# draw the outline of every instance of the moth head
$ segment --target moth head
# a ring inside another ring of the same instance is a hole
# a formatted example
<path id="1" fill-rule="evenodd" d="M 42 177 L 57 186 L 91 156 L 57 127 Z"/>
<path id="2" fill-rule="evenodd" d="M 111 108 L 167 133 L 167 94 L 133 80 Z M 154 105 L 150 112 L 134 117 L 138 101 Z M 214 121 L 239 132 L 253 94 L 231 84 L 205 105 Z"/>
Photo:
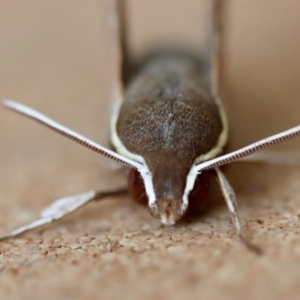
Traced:
<path id="1" fill-rule="evenodd" d="M 141 172 L 135 169 L 130 169 L 128 176 L 128 189 L 132 199 L 138 203 L 148 207 L 150 214 L 156 218 L 160 218 L 163 224 L 168 225 L 173 225 L 185 215 L 190 207 L 197 206 L 202 199 L 206 196 L 209 188 L 209 179 L 208 172 L 204 172 L 203 174 L 198 174 L 188 169 L 182 168 L 177 168 L 173 166 L 169 166 L 165 164 L 161 164 L 161 166 L 156 166 L 155 171 Z"/>
<path id="2" fill-rule="evenodd" d="M 181 158 L 171 155 L 162 158 L 158 161 L 154 159 L 154 165 L 149 167 L 142 161 L 137 161 L 115 152 L 100 145 L 56 122 L 48 117 L 29 107 L 11 100 L 3 100 L 2 104 L 6 107 L 43 124 L 60 134 L 86 147 L 99 154 L 107 157 L 130 168 L 128 179 L 129 192 L 136 201 L 149 207 L 151 213 L 156 217 L 160 217 L 163 223 L 168 224 L 172 224 L 178 220 L 186 213 L 188 208 L 199 201 L 201 195 L 208 185 L 203 182 L 203 175 L 207 170 L 216 168 L 244 158 L 262 149 L 300 135 L 300 125 L 275 135 L 271 136 L 240 149 L 213 159 L 189 166 L 188 164 L 182 164 Z"/>
<path id="3" fill-rule="evenodd" d="M 165 191 L 157 197 L 157 193 L 155 189 L 154 190 L 153 177 L 149 173 L 145 174 L 141 173 L 135 169 L 130 169 L 128 176 L 128 189 L 131 196 L 134 201 L 145 206 L 147 206 L 151 215 L 156 218 L 160 218 L 163 224 L 170 225 L 174 224 L 174 223 L 184 216 L 187 211 L 188 207 L 188 203 L 183 201 L 182 197 L 173 198 L 167 186 Z M 167 193 L 170 193 L 169 197 L 168 198 Z M 164 182 L 161 183 L 164 185 Z"/>

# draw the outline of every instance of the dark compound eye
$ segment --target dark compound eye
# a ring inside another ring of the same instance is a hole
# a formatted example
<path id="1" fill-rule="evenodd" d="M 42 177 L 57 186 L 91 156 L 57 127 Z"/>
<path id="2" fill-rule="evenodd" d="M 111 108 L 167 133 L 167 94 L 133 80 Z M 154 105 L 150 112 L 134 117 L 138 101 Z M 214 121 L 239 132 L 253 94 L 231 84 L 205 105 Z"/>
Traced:
<path id="1" fill-rule="evenodd" d="M 209 171 L 205 171 L 203 172 L 197 176 L 194 186 L 193 190 L 190 192 L 189 197 L 189 209 L 190 211 L 198 207 L 203 201 L 206 198 L 209 191 L 210 186 L 211 172 Z"/>
<path id="2" fill-rule="evenodd" d="M 135 202 L 144 206 L 148 206 L 148 198 L 145 191 L 144 182 L 139 172 L 135 169 L 130 169 L 128 173 L 127 181 L 128 189 L 130 195 Z"/>

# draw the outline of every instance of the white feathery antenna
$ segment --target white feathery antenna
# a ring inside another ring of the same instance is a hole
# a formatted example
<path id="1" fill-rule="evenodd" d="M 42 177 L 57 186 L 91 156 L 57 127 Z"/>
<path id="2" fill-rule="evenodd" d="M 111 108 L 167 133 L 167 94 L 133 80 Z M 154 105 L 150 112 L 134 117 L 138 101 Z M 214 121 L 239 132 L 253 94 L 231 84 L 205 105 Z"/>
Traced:
<path id="1" fill-rule="evenodd" d="M 220 156 L 216 158 L 199 164 L 192 167 L 199 173 L 204 170 L 215 168 L 223 165 L 228 164 L 241 159 L 263 149 L 299 136 L 300 136 L 300 125 L 292 128 L 272 136 L 266 138 L 254 143 L 240 149 L 224 155 Z"/>
<path id="2" fill-rule="evenodd" d="M 2 104 L 6 107 L 12 110 L 30 118 L 42 124 L 66 137 L 97 153 L 109 158 L 128 167 L 136 168 L 141 172 L 146 172 L 145 167 L 140 163 L 125 157 L 92 141 L 85 137 L 73 131 L 51 119 L 35 110 L 29 107 L 19 103 L 11 100 L 3 99 Z"/>

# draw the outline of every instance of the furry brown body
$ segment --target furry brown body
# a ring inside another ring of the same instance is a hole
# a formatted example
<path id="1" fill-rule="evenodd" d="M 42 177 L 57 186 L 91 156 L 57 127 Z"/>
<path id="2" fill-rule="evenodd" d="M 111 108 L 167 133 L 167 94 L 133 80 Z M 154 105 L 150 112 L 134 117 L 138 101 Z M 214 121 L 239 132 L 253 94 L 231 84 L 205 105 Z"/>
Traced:
<path id="1" fill-rule="evenodd" d="M 116 128 L 118 136 L 122 143 L 129 152 L 142 156 L 151 173 L 158 210 L 166 210 L 162 207 L 169 207 L 180 206 L 185 189 L 188 173 L 198 157 L 205 155 L 218 145 L 223 128 L 222 120 L 218 106 L 210 93 L 211 89 L 208 80 L 204 75 L 200 62 L 191 56 L 180 53 L 166 53 L 152 57 L 144 63 L 133 78 L 129 81 L 119 113 Z"/>

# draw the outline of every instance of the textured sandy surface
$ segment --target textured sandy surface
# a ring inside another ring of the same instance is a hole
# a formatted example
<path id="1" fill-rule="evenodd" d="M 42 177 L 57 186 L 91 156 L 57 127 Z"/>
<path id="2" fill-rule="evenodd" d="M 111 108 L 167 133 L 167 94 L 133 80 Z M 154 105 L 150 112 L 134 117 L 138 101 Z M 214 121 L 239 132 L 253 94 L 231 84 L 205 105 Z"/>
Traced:
<path id="1" fill-rule="evenodd" d="M 233 233 L 227 209 L 215 186 L 209 199 L 211 203 L 204 212 L 189 217 L 174 227 L 165 228 L 148 214 L 147 210 L 134 204 L 127 195 L 91 204 L 60 222 L 17 238 L 0 243 L 0 299 L 232 299 L 300 299 L 300 231 L 299 227 L 300 209 L 299 168 L 286 168 L 271 166 L 235 164 L 225 170 L 238 195 L 243 222 L 254 241 L 264 249 L 264 255 L 258 257 L 243 247 Z M 29 104 L 78 131 L 99 142 L 107 141 L 108 106 L 110 78 L 110 57 L 104 5 L 101 1 L 74 1 L 42 0 L 18 1 L 0 0 L 0 95 Z M 300 123 L 300 57 L 300 2 L 296 0 L 277 1 L 257 0 L 253 1 L 232 1 L 229 26 L 227 79 L 229 95 L 226 105 L 231 124 L 231 149 L 239 147 L 263 137 Z M 57 198 L 95 188 L 103 189 L 124 184 L 121 174 L 106 171 L 103 166 L 106 161 L 86 150 L 11 112 L 0 109 L 0 225 L 1 233 L 35 218 L 40 210 Z M 183 10 L 183 1 L 135 1 L 132 6 L 134 31 L 132 42 L 139 52 L 148 48 L 157 31 L 161 34 L 160 40 L 172 39 L 181 40 L 195 50 L 199 24 L 196 19 L 197 5 Z M 277 150 L 300 149 L 300 141 L 296 140 L 281 146 Z M 161 24 L 151 18 L 166 19 L 166 13 L 170 17 Z M 166 7 L 166 3 L 172 3 L 172 14 Z"/>

